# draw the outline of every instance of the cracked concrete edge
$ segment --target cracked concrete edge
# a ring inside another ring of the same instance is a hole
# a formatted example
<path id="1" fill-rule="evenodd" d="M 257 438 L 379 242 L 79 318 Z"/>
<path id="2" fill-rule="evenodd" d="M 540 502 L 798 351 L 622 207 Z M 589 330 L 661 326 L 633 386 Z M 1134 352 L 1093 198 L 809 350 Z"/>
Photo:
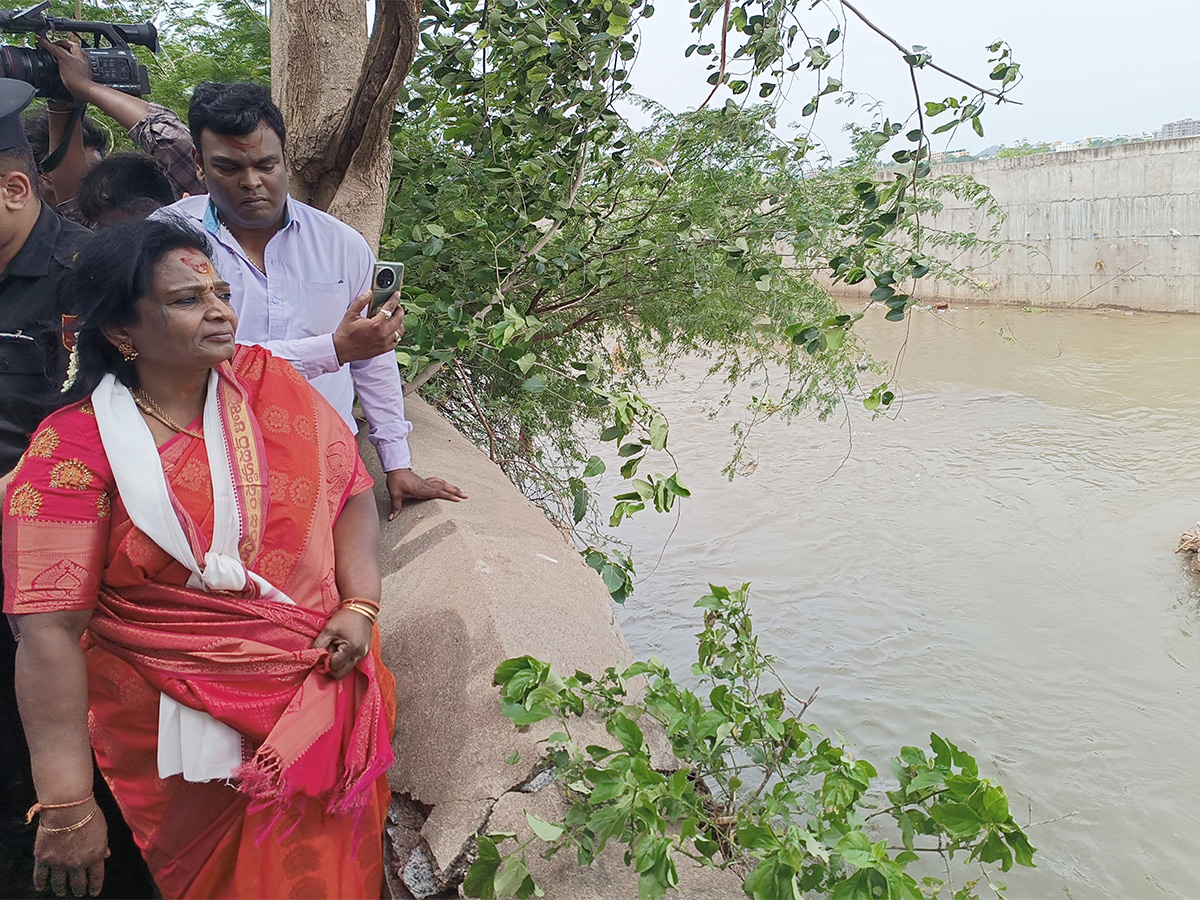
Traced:
<path id="1" fill-rule="evenodd" d="M 395 521 L 385 521 L 389 505 L 375 454 L 360 433 L 360 450 L 377 480 L 376 498 L 381 514 L 381 570 L 384 577 L 383 609 L 379 618 L 385 661 L 396 677 L 399 713 L 395 740 L 396 762 L 389 773 L 391 788 L 432 809 L 422 832 L 440 870 L 461 857 L 461 848 L 473 842 L 477 815 L 451 816 L 454 806 L 502 796 L 535 772 L 544 754 L 543 739 L 557 727 L 551 721 L 517 730 L 500 712 L 498 692 L 491 682 L 496 666 L 505 659 L 528 654 L 550 662 L 557 672 L 568 674 L 578 669 L 598 674 L 611 665 L 623 669 L 633 659 L 617 624 L 613 604 L 602 582 L 537 507 L 520 494 L 495 465 L 424 402 L 409 397 L 406 411 L 415 428 L 410 438 L 417 473 L 442 476 L 463 488 L 471 498 L 459 504 L 446 502 L 407 503 Z M 583 743 L 602 743 L 610 739 L 599 722 L 585 720 L 572 729 Z"/>

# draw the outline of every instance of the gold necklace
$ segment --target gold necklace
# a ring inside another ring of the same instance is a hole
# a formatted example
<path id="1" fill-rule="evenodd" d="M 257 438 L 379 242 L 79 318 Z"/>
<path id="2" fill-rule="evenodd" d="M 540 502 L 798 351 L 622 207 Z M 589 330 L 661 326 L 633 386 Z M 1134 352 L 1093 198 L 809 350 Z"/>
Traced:
<path id="1" fill-rule="evenodd" d="M 175 431 L 200 440 L 204 439 L 203 433 L 190 430 L 178 424 L 147 394 L 141 388 L 132 392 L 136 403 L 140 409 L 163 424 Z"/>

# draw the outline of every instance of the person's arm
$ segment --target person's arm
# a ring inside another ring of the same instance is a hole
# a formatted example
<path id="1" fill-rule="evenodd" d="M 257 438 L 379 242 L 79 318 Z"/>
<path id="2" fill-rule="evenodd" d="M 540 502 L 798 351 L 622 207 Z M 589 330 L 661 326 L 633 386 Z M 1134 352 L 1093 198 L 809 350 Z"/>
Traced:
<path id="1" fill-rule="evenodd" d="M 468 497 L 461 489 L 439 477 L 423 477 L 413 472 L 408 437 L 413 425 L 405 418 L 403 391 L 395 354 L 390 352 L 370 359 L 351 364 L 356 392 L 369 426 L 368 437 L 375 449 L 385 472 L 391 504 L 388 520 L 393 520 L 401 510 L 405 499 L 439 499 L 457 502 Z"/>
<path id="2" fill-rule="evenodd" d="M 386 349 L 350 363 L 356 394 L 369 424 L 368 437 L 377 453 L 386 476 L 386 482 L 391 504 L 388 520 L 392 520 L 400 513 L 405 499 L 442 499 L 456 502 L 468 496 L 459 488 L 439 477 L 424 478 L 413 472 L 408 437 L 413 427 L 405 417 L 402 385 L 394 350 L 402 334 L 403 310 L 399 308 L 399 294 L 394 294 L 383 308 L 398 310 L 388 320 L 378 322 L 384 314 L 382 309 L 375 317 L 359 321 L 395 328 L 395 339 L 385 342 Z M 360 281 L 368 295 L 373 274 L 373 256 L 368 253 L 365 274 L 360 272 Z M 355 305 L 364 299 L 360 296 Z"/>
<path id="3" fill-rule="evenodd" d="M 92 795 L 92 760 L 87 724 L 87 672 L 80 640 L 91 616 L 90 609 L 17 615 L 20 634 L 15 663 L 15 686 L 21 717 L 27 739 L 38 803 L 49 808 L 40 812 L 34 850 L 34 880 L 37 890 L 51 890 L 58 895 L 97 895 L 101 891 L 108 848 L 106 822 Z"/>
<path id="4" fill-rule="evenodd" d="M 190 131 L 174 111 L 157 103 L 149 103 L 147 112 L 133 125 L 128 127 L 129 136 L 141 149 L 152 157 L 170 182 L 177 197 L 206 194 L 207 189 L 195 160 L 193 144 Z M 114 91 L 122 97 L 129 96 Z M 104 108 L 99 101 L 96 106 Z M 102 99 L 106 105 L 107 99 Z"/>
<path id="5" fill-rule="evenodd" d="M 379 606 L 381 594 L 381 579 L 378 562 L 379 539 L 378 518 L 373 494 L 369 490 L 351 496 L 345 503 L 334 525 L 335 574 L 337 586 L 343 603 L 359 597 Z M 373 621 L 352 609 L 342 608 L 333 614 L 312 644 L 317 648 L 330 648 L 330 676 L 336 679 L 346 677 L 369 652 L 373 631 Z"/>
<path id="6" fill-rule="evenodd" d="M 48 149 L 51 156 L 63 142 L 67 140 L 67 147 L 57 166 L 45 174 L 53 187 L 57 207 L 60 212 L 74 199 L 89 168 L 82 136 L 82 121 L 76 122 L 75 126 L 68 134 L 67 127 L 72 121 L 75 111 L 74 105 L 51 101 L 47 106 L 48 124 Z M 37 160 L 39 167 L 43 161 Z"/>
<path id="7" fill-rule="evenodd" d="M 370 291 L 359 295 L 351 304 L 333 333 L 302 338 L 253 342 L 269 350 L 272 354 L 289 362 L 308 380 L 338 370 L 345 364 L 374 356 L 394 348 L 403 332 L 403 312 L 398 310 L 398 295 L 389 299 L 373 317 L 365 317 L 361 314 L 370 300 Z"/>
<path id="8" fill-rule="evenodd" d="M 76 106 L 86 107 L 91 97 L 101 89 L 146 107 L 146 102 L 93 82 L 90 63 L 78 43 L 67 41 L 52 42 L 39 34 L 37 41 L 40 48 L 50 53 L 55 59 L 63 84 L 74 98 L 73 102 L 50 101 L 48 105 L 49 139 L 49 150 L 52 154 L 66 137 L 69 141 L 67 149 L 58 165 L 46 175 L 52 184 L 60 211 L 76 197 L 80 185 L 90 169 L 86 156 L 82 136 L 82 122 L 77 123 L 71 135 L 65 132 Z"/>

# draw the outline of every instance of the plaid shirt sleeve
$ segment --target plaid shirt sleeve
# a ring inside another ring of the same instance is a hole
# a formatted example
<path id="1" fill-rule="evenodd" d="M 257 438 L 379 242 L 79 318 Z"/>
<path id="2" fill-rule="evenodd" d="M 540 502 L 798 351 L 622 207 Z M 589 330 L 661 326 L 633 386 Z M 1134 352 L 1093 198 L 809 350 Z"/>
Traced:
<path id="1" fill-rule="evenodd" d="M 185 194 L 198 195 L 207 193 L 207 189 L 197 176 L 196 166 L 192 156 L 193 144 L 189 131 L 180 118 L 171 110 L 151 101 L 147 115 L 130 130 L 130 137 L 138 146 L 153 157 L 172 185 L 177 198 Z"/>

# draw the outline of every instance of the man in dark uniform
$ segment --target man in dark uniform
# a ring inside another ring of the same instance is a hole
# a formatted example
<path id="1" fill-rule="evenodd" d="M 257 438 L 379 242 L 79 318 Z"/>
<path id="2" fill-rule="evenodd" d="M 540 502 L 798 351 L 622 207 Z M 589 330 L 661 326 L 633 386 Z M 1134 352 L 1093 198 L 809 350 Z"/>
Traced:
<path id="1" fill-rule="evenodd" d="M 0 78 L 0 498 L 4 498 L 10 475 L 42 419 L 60 405 L 73 337 L 71 312 L 60 305 L 60 285 L 79 248 L 92 232 L 62 217 L 38 198 L 36 164 L 20 122 L 20 113 L 32 100 L 35 90 L 24 82 Z M 28 754 L 15 696 L 14 679 L 15 639 L 6 623 L 0 623 L 0 898 L 27 897 L 31 894 L 35 828 L 25 825 L 25 812 L 36 800 Z M 100 775 L 95 776 L 95 793 L 108 821 L 112 867 L 101 897 L 153 897 L 153 886 L 141 857 Z"/>
<path id="2" fill-rule="evenodd" d="M 66 311 L 59 307 L 59 285 L 78 248 L 91 232 L 59 216 L 38 198 L 36 165 L 20 122 L 20 113 L 34 97 L 34 88 L 23 82 L 0 78 L 0 487 L 6 488 L 11 473 L 41 420 L 61 403 L 59 389 L 66 374 L 68 351 L 62 334 Z M 14 690 L 14 639 L 6 622 L 0 628 L 0 897 L 29 896 L 31 886 L 33 829 L 24 827 L 22 813 L 35 799 Z"/>
<path id="3" fill-rule="evenodd" d="M 24 82 L 0 78 L 0 497 L 31 436 L 43 418 L 61 404 L 60 389 L 67 371 L 70 315 L 59 303 L 60 284 L 79 246 L 89 237 L 90 231 L 59 216 L 38 198 L 36 166 L 18 116 L 34 97 L 34 89 Z M 0 897 L 27 897 L 31 894 L 34 828 L 24 826 L 24 812 L 36 799 L 14 691 L 15 640 L 6 623 L 0 626 Z"/>

